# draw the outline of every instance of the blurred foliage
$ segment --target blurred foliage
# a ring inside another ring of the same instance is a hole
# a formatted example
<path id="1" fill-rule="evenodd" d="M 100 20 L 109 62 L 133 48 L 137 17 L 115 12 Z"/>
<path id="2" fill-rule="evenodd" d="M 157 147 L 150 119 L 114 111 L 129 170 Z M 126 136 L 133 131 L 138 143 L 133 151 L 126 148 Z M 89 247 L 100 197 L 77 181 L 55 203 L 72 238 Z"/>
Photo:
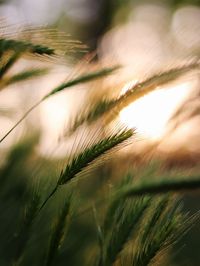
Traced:
<path id="1" fill-rule="evenodd" d="M 82 113 L 87 115 L 75 118 L 75 125 L 71 130 L 72 136 L 78 125 L 92 121 L 97 127 L 97 131 L 93 136 L 81 137 L 81 141 L 74 138 L 75 153 L 67 151 L 64 160 L 47 159 L 38 154 L 37 148 L 40 138 L 40 133 L 22 137 L 19 142 L 11 147 L 0 169 L 0 210 L 1 214 L 0 225 L 0 265 L 59 266 L 66 265 L 96 265 L 100 266 L 123 265 L 145 266 L 150 265 L 182 265 L 187 256 L 188 265 L 198 265 L 198 252 L 189 254 L 188 250 L 175 259 L 174 258 L 181 245 L 179 241 L 183 236 L 192 250 L 193 246 L 189 229 L 194 225 L 194 233 L 197 229 L 198 215 L 192 215 L 185 212 L 175 193 L 182 195 L 185 191 L 193 191 L 200 188 L 199 173 L 199 167 L 187 170 L 174 167 L 170 170 L 163 162 L 152 165 L 149 161 L 145 164 L 126 164 L 128 156 L 123 160 L 123 155 L 118 152 L 132 142 L 136 132 L 115 124 L 111 131 L 107 128 L 121 109 L 129 103 L 162 85 L 176 79 L 181 75 L 200 67 L 198 62 L 190 64 L 159 73 L 139 82 L 120 97 L 108 103 L 102 97 L 94 107 L 91 103 Z M 31 82 L 30 78 L 34 78 L 46 74 L 46 69 L 29 69 L 12 76 L 8 76 L 9 71 L 19 59 L 31 54 L 37 59 L 39 53 L 45 54 L 42 60 L 47 56 L 53 55 L 52 61 L 62 56 L 55 47 L 51 47 L 25 40 L 11 39 L 4 37 L 1 41 L 1 59 L 0 78 L 1 88 L 6 90 L 9 84 L 24 81 Z M 64 89 L 79 84 L 85 83 L 112 73 L 117 68 L 113 67 L 88 72 L 86 68 L 84 74 L 72 78 L 54 89 L 32 107 L 22 117 L 2 138 L 0 142 L 6 141 L 7 136 L 16 128 L 27 115 L 43 101 Z M 111 19 L 117 9 L 123 5 L 124 1 L 103 1 L 100 17 L 105 13 L 105 20 L 94 31 L 93 37 L 98 38 L 111 24 Z M 195 197 L 188 209 L 194 208 Z M 109 114 L 109 120 L 104 120 L 106 114 Z M 122 173 L 115 173 L 119 167 Z M 57 167 L 62 164 L 62 171 Z M 119 158 L 116 162 L 113 155 Z M 176 248 L 171 248 L 174 243 Z M 198 212 L 198 208 L 193 211 Z"/>
<path id="2" fill-rule="evenodd" d="M 183 5 L 200 5 L 200 1 L 198 0 L 171 0 L 166 2 L 170 4 L 173 6 L 177 7 Z"/>

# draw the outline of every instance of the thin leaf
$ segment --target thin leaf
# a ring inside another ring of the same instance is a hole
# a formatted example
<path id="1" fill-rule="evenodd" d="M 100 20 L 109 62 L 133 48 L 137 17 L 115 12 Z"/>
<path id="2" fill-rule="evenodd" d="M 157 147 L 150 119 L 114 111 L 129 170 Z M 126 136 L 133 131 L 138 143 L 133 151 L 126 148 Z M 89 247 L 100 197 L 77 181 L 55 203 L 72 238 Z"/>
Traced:
<path id="1" fill-rule="evenodd" d="M 28 52 L 41 55 L 45 54 L 47 55 L 51 55 L 55 54 L 55 50 L 46 46 L 35 44 L 26 41 L 22 41 L 13 39 L 8 39 L 2 38 L 4 39 L 0 39 L 0 54 L 3 55 L 1 54 L 9 50 L 22 53 L 23 52 Z"/>
<path id="2" fill-rule="evenodd" d="M 169 195 L 166 195 L 159 199 L 156 197 L 154 201 L 153 199 L 151 205 L 152 206 L 152 210 L 150 214 L 150 217 L 147 217 L 147 221 L 146 225 L 144 225 L 142 237 L 141 235 L 140 239 L 141 245 L 143 245 L 148 238 L 150 233 L 154 230 L 153 229 L 158 222 L 158 221 L 168 205 L 169 205 Z"/>
<path id="3" fill-rule="evenodd" d="M 25 81 L 30 79 L 33 78 L 37 77 L 42 76 L 48 73 L 48 69 L 47 68 L 43 68 L 39 69 L 40 68 L 36 69 L 32 69 L 24 71 L 23 71 L 12 76 L 6 78 L 1 81 L 1 88 L 5 87 L 6 86 L 10 85 L 14 83 Z"/>
<path id="4" fill-rule="evenodd" d="M 65 89 L 82 83 L 91 81 L 95 79 L 100 78 L 102 77 L 110 74 L 117 69 L 119 68 L 117 67 L 112 67 L 114 68 L 109 68 L 101 70 L 94 72 L 89 73 L 68 81 L 68 82 L 62 84 L 54 89 L 49 93 L 42 98 L 41 100 L 34 104 L 31 108 L 27 110 L 24 114 L 14 126 L 0 139 L 0 143 L 19 125 L 29 114 L 31 111 L 35 109 L 38 105 L 51 96 Z"/>
<path id="5" fill-rule="evenodd" d="M 144 81 L 140 82 L 135 85 L 121 96 L 110 106 L 113 106 L 108 108 L 112 109 L 112 111 L 111 118 L 113 114 L 115 117 L 122 109 L 138 99 L 156 89 L 160 86 L 162 86 L 170 82 L 175 80 L 185 74 L 196 69 L 199 69 L 200 65 L 198 61 L 186 65 L 170 69 L 170 70 L 159 73 L 148 78 Z"/>
<path id="6" fill-rule="evenodd" d="M 15 252 L 15 258 L 13 259 L 14 263 L 14 265 L 20 265 L 21 260 L 27 243 L 31 235 L 32 231 L 31 231 L 33 223 L 37 215 L 40 203 L 40 197 L 38 193 L 36 191 L 32 196 L 31 200 L 27 205 L 25 209 L 24 218 L 21 225 L 20 231 L 18 232 L 18 236 L 17 240 L 20 239 L 20 242 L 17 242 L 17 247 Z"/>
<path id="7" fill-rule="evenodd" d="M 6 63 L 1 66 L 0 71 L 0 79 L 2 79 L 2 78 L 13 65 L 14 65 L 21 55 L 21 53 L 20 52 L 16 52 L 11 56 L 10 57 Z"/>
<path id="8" fill-rule="evenodd" d="M 89 111 L 79 114 L 73 123 L 69 131 L 69 133 L 74 131 L 81 125 L 85 122 L 91 123 L 103 115 L 105 115 L 105 119 L 108 123 L 115 118 L 123 108 L 127 106 L 135 101 L 141 97 L 166 84 L 177 79 L 183 75 L 191 71 L 199 68 L 199 61 L 193 63 L 178 67 L 170 69 L 169 71 L 165 71 L 151 76 L 145 80 L 137 83 L 131 87 L 128 91 L 123 94 L 116 99 L 108 100 L 100 100 L 96 105 L 92 106 Z"/>
<path id="9" fill-rule="evenodd" d="M 91 72 L 87 74 L 84 74 L 74 79 L 67 81 L 67 82 L 62 84 L 51 91 L 51 92 L 44 96 L 43 100 L 46 99 L 51 96 L 67 88 L 83 83 L 91 81 L 105 76 L 109 75 L 113 72 L 119 68 L 119 66 L 117 66 L 110 68 L 106 68 L 95 72 Z"/>
<path id="10" fill-rule="evenodd" d="M 120 211 L 119 212 L 116 217 L 118 219 L 115 219 L 110 232 L 107 237 L 104 244 L 105 244 L 104 256 L 99 265 L 108 266 L 112 265 L 117 259 L 122 250 L 133 234 L 133 233 L 137 227 L 140 222 L 144 212 L 149 205 L 150 199 L 149 197 L 141 199 L 134 201 L 126 201 L 124 204 L 124 209 L 120 208 L 120 210 L 116 209 L 116 212 Z"/>
<path id="11" fill-rule="evenodd" d="M 51 237 L 49 246 L 45 265 L 48 266 L 55 265 L 53 264 L 56 256 L 61 246 L 64 239 L 64 235 L 66 230 L 66 227 L 68 222 L 68 218 L 70 214 L 71 202 L 71 196 L 68 196 L 63 207 L 62 208 L 59 215 L 56 219 L 53 227 L 51 233 Z"/>
<path id="12" fill-rule="evenodd" d="M 199 190 L 200 188 L 200 180 L 199 175 L 194 175 L 190 177 L 189 174 L 187 177 L 183 177 L 179 180 L 175 177 L 171 179 L 163 178 L 161 180 L 152 182 L 148 182 L 133 186 L 130 186 L 121 191 L 121 196 L 127 198 L 125 197 L 129 197 L 140 196 L 150 194 L 162 194 L 168 192 L 179 192 L 190 191 Z"/>
<path id="13" fill-rule="evenodd" d="M 111 198 L 110 202 L 109 203 L 109 207 L 108 205 L 107 211 L 105 215 L 104 223 L 103 228 L 104 234 L 107 234 L 112 227 L 113 220 L 116 214 L 116 209 L 123 209 L 124 207 L 124 199 L 121 197 L 117 197 L 115 198 Z M 131 175 L 127 175 L 126 177 L 122 179 L 122 180 L 115 188 L 116 191 L 119 190 L 123 189 L 124 187 L 128 186 L 132 183 L 133 179 Z"/>
<path id="14" fill-rule="evenodd" d="M 132 265 L 143 266 L 149 265 L 159 254 L 167 248 L 176 240 L 182 236 L 184 231 L 188 228 L 188 222 L 184 216 L 180 214 L 179 206 L 175 206 L 174 208 L 170 208 L 170 212 L 167 208 L 167 204 L 161 211 L 160 206 L 154 209 L 153 217 L 158 217 L 158 218 L 153 225 L 151 220 L 146 222 L 146 226 L 149 232 L 145 232 L 145 236 L 142 237 L 143 241 L 138 247 L 133 257 Z M 160 215 L 163 214 L 163 216 Z"/>

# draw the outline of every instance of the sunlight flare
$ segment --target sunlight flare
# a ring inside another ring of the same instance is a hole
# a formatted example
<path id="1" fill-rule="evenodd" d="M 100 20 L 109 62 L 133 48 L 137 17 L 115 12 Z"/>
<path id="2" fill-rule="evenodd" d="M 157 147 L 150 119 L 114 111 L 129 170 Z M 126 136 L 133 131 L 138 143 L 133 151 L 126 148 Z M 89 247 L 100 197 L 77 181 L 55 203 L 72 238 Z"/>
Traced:
<path id="1" fill-rule="evenodd" d="M 120 112 L 120 120 L 129 127 L 136 128 L 136 130 L 141 136 L 155 140 L 157 140 L 163 137 L 166 131 L 167 127 L 167 123 L 172 115 L 178 107 L 186 98 L 190 94 L 191 82 L 186 82 L 176 86 L 163 89 L 158 89 L 139 99 L 125 108 Z M 125 89 L 129 87 L 128 85 L 125 85 Z M 121 90 L 124 91 L 124 88 Z"/>

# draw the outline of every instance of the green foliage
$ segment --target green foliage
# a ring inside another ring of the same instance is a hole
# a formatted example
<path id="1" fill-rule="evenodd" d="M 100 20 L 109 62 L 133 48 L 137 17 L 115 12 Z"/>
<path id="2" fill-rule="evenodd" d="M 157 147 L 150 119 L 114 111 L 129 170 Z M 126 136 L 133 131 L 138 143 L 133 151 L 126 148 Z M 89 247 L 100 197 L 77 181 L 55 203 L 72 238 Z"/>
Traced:
<path id="1" fill-rule="evenodd" d="M 142 216 L 149 204 L 151 198 L 142 198 L 138 200 L 126 200 L 120 205 L 115 209 L 115 214 L 113 218 L 112 224 L 109 230 L 104 238 L 103 246 L 103 250 L 102 259 L 101 257 L 99 265 L 112 265 L 117 259 L 120 253 L 123 249 L 125 245 L 131 237 L 139 222 Z"/>
<path id="2" fill-rule="evenodd" d="M 46 160 L 35 154 L 35 148 L 38 142 L 39 136 L 21 141 L 11 149 L 0 171 L 0 180 L 1 184 L 0 205 L 1 218 L 0 229 L 1 240 L 0 247 L 0 265 L 27 266 L 44 265 L 48 266 L 77 265 L 96 265 L 100 266 L 121 265 L 143 266 L 152 264 L 163 253 L 192 225 L 195 219 L 188 219 L 187 215 L 182 214 L 180 207 L 172 193 L 179 193 L 200 188 L 199 173 L 171 177 L 167 170 L 163 170 L 162 175 L 154 172 L 149 164 L 143 177 L 137 177 L 133 170 L 124 179 L 123 174 L 119 182 L 116 176 L 109 171 L 105 174 L 104 169 L 105 159 L 110 158 L 110 152 L 116 152 L 134 137 L 134 131 L 115 127 L 112 134 L 106 134 L 100 140 L 93 137 L 89 142 L 83 143 L 79 152 L 66 154 L 66 158 L 69 158 L 59 177 L 56 170 L 57 161 Z M 160 86 L 172 81 L 192 70 L 199 68 L 199 63 L 195 62 L 190 64 L 159 73 L 135 85 L 121 96 L 116 99 L 109 101 L 102 100 L 77 119 L 73 130 L 85 121 L 95 121 L 103 115 L 110 121 L 125 106 Z M 24 54 L 55 55 L 57 50 L 47 46 L 24 41 L 2 38 L 0 42 L 0 76 L 1 90 L 9 85 L 45 74 L 47 69 L 27 69 L 14 75 L 8 75 L 8 71 Z M 27 115 L 43 101 L 49 97 L 67 88 L 107 76 L 119 67 L 111 67 L 83 74 L 63 83 L 54 89 L 28 110 L 18 122 L 1 138 L 0 143 L 19 125 Z M 111 182 L 111 188 L 108 194 L 108 183 L 104 180 Z M 39 168 L 38 172 L 33 172 L 35 165 Z M 88 262 L 88 256 L 93 256 L 92 262 Z M 44 165 L 48 164 L 43 169 L 44 173 L 39 171 Z M 95 215 L 95 223 L 92 211 Z M 83 175 L 84 179 L 78 178 Z"/>
<path id="3" fill-rule="evenodd" d="M 181 221 L 186 218 L 179 213 L 179 208 L 175 207 L 169 212 L 168 205 L 165 198 L 161 198 L 161 199 L 158 205 L 153 205 L 151 208 L 151 215 L 147 221 L 143 226 L 144 230 L 143 235 L 141 232 L 141 240 L 138 244 L 134 255 L 132 259 L 132 265 L 144 266 L 150 264 L 153 260 L 155 263 L 155 258 L 161 253 L 165 251 L 175 240 L 179 238 L 181 234 L 188 226 L 187 222 L 181 226 Z M 169 196 L 168 199 L 169 202 Z"/>
<path id="4" fill-rule="evenodd" d="M 165 253 L 167 249 L 173 243 L 187 230 L 191 223 L 186 217 L 180 213 L 180 204 L 177 204 L 175 198 L 168 194 L 158 197 L 150 197 L 150 196 L 135 198 L 132 197 L 124 198 L 117 193 L 117 197 L 111 198 L 111 202 L 108 207 L 103 224 L 99 231 L 101 232 L 99 248 L 100 250 L 97 262 L 97 265 L 112 265 L 120 261 L 121 265 L 134 265 L 143 266 L 151 264 L 161 254 Z M 130 175 L 122 181 L 113 191 L 114 195 L 119 190 L 123 190 L 124 187 L 131 186 L 131 177 Z M 185 223 L 181 223 L 184 219 Z"/>
<path id="5" fill-rule="evenodd" d="M 58 252 L 59 248 L 60 249 L 63 242 L 66 229 L 69 222 L 69 218 L 71 210 L 71 205 L 72 205 L 71 201 L 72 201 L 71 197 L 73 197 L 71 195 L 69 196 L 66 195 L 66 199 L 64 204 L 59 214 L 54 223 L 52 230 L 50 242 L 49 244 L 49 248 L 47 252 L 47 256 L 45 265 L 48 266 L 53 265 L 55 257 Z"/>
<path id="6" fill-rule="evenodd" d="M 16 265 L 20 265 L 20 261 L 27 243 L 29 239 L 30 238 L 32 225 L 37 214 L 39 208 L 40 200 L 40 195 L 36 194 L 38 193 L 36 191 L 35 194 L 31 195 L 30 200 L 27 205 L 24 209 L 24 215 L 22 219 L 22 223 L 18 233 L 17 234 L 19 239 L 16 239 L 16 253 L 13 259 L 13 263 Z M 20 238 L 20 242 L 19 240 Z"/>

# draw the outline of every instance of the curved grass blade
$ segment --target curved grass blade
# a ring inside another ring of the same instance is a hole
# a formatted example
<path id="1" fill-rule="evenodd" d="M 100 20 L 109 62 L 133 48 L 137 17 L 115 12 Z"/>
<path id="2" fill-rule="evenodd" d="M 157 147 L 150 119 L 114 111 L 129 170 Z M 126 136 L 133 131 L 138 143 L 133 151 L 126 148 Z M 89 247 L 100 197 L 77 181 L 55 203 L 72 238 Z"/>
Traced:
<path id="1" fill-rule="evenodd" d="M 141 237 L 140 236 L 140 241 L 141 245 L 143 245 L 153 230 L 153 229 L 158 222 L 160 218 L 169 204 L 169 194 L 165 195 L 159 199 L 157 197 L 153 200 L 152 200 L 150 208 L 151 208 L 151 211 L 149 216 L 146 220 L 148 221 L 144 227 L 143 228 L 143 233 Z"/>
<path id="2" fill-rule="evenodd" d="M 117 208 L 120 209 L 120 207 L 123 211 L 124 205 L 124 199 L 120 197 L 115 197 L 117 198 L 111 198 L 105 217 L 103 226 L 103 230 L 104 234 L 107 234 L 112 227 L 112 223 L 114 218 L 116 214 L 116 210 Z M 131 185 L 132 181 L 133 181 L 133 177 L 130 175 L 128 175 L 124 178 L 123 178 L 121 182 L 116 186 L 115 190 L 120 190 L 125 187 Z"/>
<path id="3" fill-rule="evenodd" d="M 199 190 L 200 188 L 200 179 L 199 175 L 192 175 L 194 176 L 189 176 L 183 177 L 179 180 L 175 179 L 177 178 L 171 179 L 163 178 L 159 181 L 150 182 L 128 187 L 121 191 L 121 196 L 127 198 L 125 197 L 130 197 L 146 195 L 151 194 L 160 194 L 170 192 L 179 192 Z"/>
<path id="4" fill-rule="evenodd" d="M 100 253 L 97 259 L 98 262 L 97 265 L 103 265 L 104 261 L 104 251 L 105 253 L 104 246 L 106 237 L 110 232 L 113 228 L 113 226 L 117 220 L 119 220 L 124 209 L 126 205 L 126 203 L 123 198 L 119 197 L 115 198 L 111 198 L 110 202 L 109 202 L 102 227 L 100 227 L 101 231 L 101 238 L 99 242 Z M 132 180 L 132 176 L 128 175 L 116 186 L 115 190 L 120 189 L 129 184 L 131 184 Z"/>
<path id="5" fill-rule="evenodd" d="M 98 158 L 103 155 L 108 151 L 115 147 L 126 140 L 133 136 L 133 131 L 131 130 L 123 130 L 123 131 L 114 135 L 109 136 L 109 137 L 102 140 L 97 143 L 86 149 L 77 156 L 74 157 L 71 163 L 69 163 L 62 173 L 59 179 L 58 184 L 58 185 L 62 185 L 65 184 L 75 177 L 75 176 L 81 172 Z"/>
<path id="6" fill-rule="evenodd" d="M 49 93 L 43 97 L 43 101 L 44 100 L 53 95 L 69 87 L 75 86 L 75 85 L 88 82 L 109 75 L 116 70 L 119 69 L 119 66 L 115 66 L 115 67 L 108 68 L 104 68 L 104 69 L 88 73 L 89 74 L 84 74 L 74 79 L 70 80 L 65 83 L 62 84 L 54 89 Z"/>
<path id="7" fill-rule="evenodd" d="M 135 85 L 121 96 L 114 102 L 112 108 L 111 106 L 112 111 L 111 118 L 114 114 L 114 117 L 125 107 L 129 105 L 129 104 L 133 102 L 156 89 L 160 86 L 162 86 L 177 79 L 183 75 L 187 74 L 187 73 L 196 69 L 199 69 L 200 66 L 199 61 L 186 65 L 170 69 L 170 70 L 159 73 L 148 78 L 144 81 L 140 82 Z"/>
<path id="8" fill-rule="evenodd" d="M 177 180 L 177 176 L 175 176 L 170 179 L 166 176 L 161 178 L 161 176 L 159 181 L 143 182 L 139 184 L 129 185 L 122 187 L 122 189 L 117 190 L 108 197 L 104 197 L 98 200 L 96 203 L 97 206 L 100 206 L 109 200 L 112 200 L 113 203 L 122 201 L 128 198 L 134 197 L 135 198 L 147 195 L 161 195 L 163 194 L 172 192 L 173 193 L 177 193 L 182 194 L 188 192 L 192 192 L 198 190 L 200 190 L 200 178 L 198 174 L 194 174 L 194 175 L 183 176 Z M 92 210 L 92 206 L 89 206 L 82 212 L 78 215 L 82 215 Z M 116 205 L 114 205 L 113 210 L 115 206 Z"/>
<path id="9" fill-rule="evenodd" d="M 3 79 L 0 84 L 1 90 L 6 86 L 19 82 L 21 82 L 37 77 L 42 76 L 48 73 L 48 69 L 46 68 L 40 68 L 36 69 L 32 69 L 24 71 L 21 72 L 9 77 Z"/>
<path id="10" fill-rule="evenodd" d="M 61 210 L 58 216 L 57 218 L 56 216 L 55 222 L 53 228 L 51 232 L 51 236 L 45 264 L 45 266 L 49 266 L 54 265 L 55 259 L 58 252 L 61 246 L 64 239 L 65 231 L 66 233 L 67 228 L 66 228 L 69 221 L 69 218 L 71 210 L 71 203 L 72 197 L 71 195 L 66 198 L 64 205 Z"/>
<path id="11" fill-rule="evenodd" d="M 146 197 L 141 199 L 124 201 L 124 208 L 116 209 L 117 219 L 115 219 L 113 223 L 112 228 L 110 228 L 110 232 L 107 236 L 104 243 L 104 248 L 105 246 L 103 258 L 100 262 L 99 266 L 111 266 L 117 259 L 119 255 L 133 234 L 138 225 L 141 221 L 141 217 L 142 218 L 145 211 L 148 207 L 150 202 L 150 197 Z"/>
<path id="12" fill-rule="evenodd" d="M 97 104 L 90 106 L 88 111 L 88 108 L 79 113 L 78 114 L 72 122 L 69 129 L 67 130 L 67 134 L 71 134 L 80 126 L 85 122 L 91 123 L 100 117 L 105 113 L 110 110 L 110 109 L 113 105 L 115 101 L 116 100 L 111 101 L 107 100 L 100 100 Z"/>
<path id="13" fill-rule="evenodd" d="M 114 71 L 119 68 L 118 65 L 117 67 L 107 68 L 94 72 L 82 75 L 74 79 L 69 80 L 69 81 L 62 84 L 54 89 L 49 93 L 46 95 L 39 101 L 35 104 L 29 109 L 28 109 L 16 124 L 0 139 L 0 143 L 19 125 L 29 114 L 32 110 L 33 110 L 42 102 L 51 96 L 59 92 L 76 85 L 94 80 L 98 78 L 101 78 L 112 73 Z"/>
<path id="14" fill-rule="evenodd" d="M 0 143 L 15 129 L 28 115 L 31 111 L 35 109 L 41 102 L 40 100 L 39 102 L 38 102 L 31 107 L 31 108 L 27 110 L 24 114 L 13 127 L 9 130 L 7 132 L 0 140 Z"/>
<path id="15" fill-rule="evenodd" d="M 10 57 L 5 64 L 4 63 L 2 67 L 1 65 L 0 72 L 0 81 L 2 78 L 13 65 L 14 65 L 21 55 L 21 52 L 15 52 L 14 54 L 10 56 Z"/>
<path id="16" fill-rule="evenodd" d="M 55 50 L 49 47 L 37 44 L 35 44 L 25 41 L 23 41 L 12 39 L 1 38 L 0 41 L 0 56 L 2 56 L 2 54 L 8 51 L 14 51 L 17 53 L 25 53 L 27 52 L 40 55 L 53 55 L 55 54 Z"/>
<path id="17" fill-rule="evenodd" d="M 153 225 L 153 219 L 147 220 L 145 228 L 146 227 L 149 232 L 145 231 L 144 235 L 142 236 L 143 242 L 137 246 L 137 249 L 133 257 L 132 265 L 144 266 L 149 265 L 153 262 L 155 262 L 155 258 L 157 258 L 159 254 L 163 253 L 172 244 L 179 239 L 188 228 L 192 224 L 188 220 L 186 215 L 182 215 L 180 212 L 180 207 L 176 204 L 172 209 L 171 204 L 166 204 L 163 209 L 160 208 L 162 204 L 154 208 L 152 213 L 153 217 L 157 217 L 157 219 Z M 174 200 L 173 203 L 174 206 Z"/>
<path id="18" fill-rule="evenodd" d="M 99 265 L 103 262 L 101 260 L 103 257 L 103 250 L 104 238 L 104 234 L 103 229 L 99 223 L 99 220 L 97 216 L 97 211 L 94 205 L 93 207 L 93 214 L 95 222 L 97 234 L 97 238 L 100 251 L 100 254 L 99 259 L 98 257 L 96 261 L 95 259 L 95 265 Z"/>
<path id="19" fill-rule="evenodd" d="M 29 239 L 30 238 L 32 226 L 35 219 L 37 215 L 40 203 L 40 195 L 36 192 L 35 192 L 30 202 L 28 203 L 26 208 L 25 209 L 24 219 L 23 220 L 21 226 L 20 232 L 18 234 L 18 238 L 15 240 L 20 240 L 20 241 L 17 245 L 15 257 L 13 260 L 15 266 L 20 265 L 24 250 Z"/>
<path id="20" fill-rule="evenodd" d="M 74 131 L 81 125 L 85 122 L 91 123 L 103 115 L 105 115 L 105 120 L 108 122 L 112 121 L 119 113 L 122 109 L 135 101 L 140 98 L 156 89 L 160 86 L 162 86 L 177 79 L 187 73 L 196 69 L 199 69 L 199 61 L 182 66 L 173 68 L 167 71 L 162 72 L 149 77 L 145 80 L 138 83 L 132 86 L 133 87 L 116 99 L 108 100 L 101 100 L 87 112 L 80 115 L 80 113 L 71 127 L 70 132 Z"/>
<path id="21" fill-rule="evenodd" d="M 134 135 L 132 130 L 123 130 L 123 131 L 117 134 L 111 136 L 102 140 L 88 148 L 87 148 L 82 152 L 73 158 L 72 160 L 62 172 L 56 186 L 55 187 L 47 198 L 41 206 L 39 210 L 39 211 L 45 206 L 48 201 L 55 193 L 59 187 L 59 186 L 64 185 L 68 182 L 70 181 L 76 176 L 82 172 L 87 169 L 87 167 L 96 162 L 99 158 L 103 158 L 103 156 L 107 154 L 107 152 L 118 146 L 120 144 L 127 140 Z"/>

